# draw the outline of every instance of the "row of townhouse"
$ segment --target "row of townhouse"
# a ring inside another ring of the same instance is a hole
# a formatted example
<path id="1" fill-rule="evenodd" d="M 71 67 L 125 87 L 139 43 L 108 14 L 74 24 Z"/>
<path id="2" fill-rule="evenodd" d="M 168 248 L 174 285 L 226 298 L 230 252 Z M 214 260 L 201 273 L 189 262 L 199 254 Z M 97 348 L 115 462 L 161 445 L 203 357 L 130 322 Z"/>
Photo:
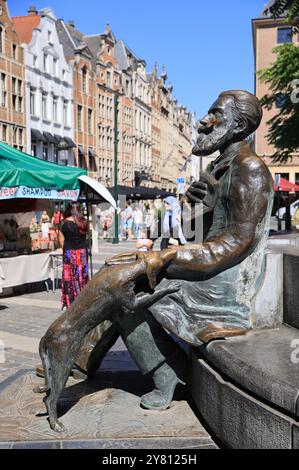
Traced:
<path id="1" fill-rule="evenodd" d="M 114 184 L 114 147 L 116 124 L 118 133 L 118 183 L 129 186 L 140 184 L 174 191 L 177 177 L 189 180 L 198 176 L 197 166 L 191 157 L 194 120 L 187 108 L 179 105 L 173 94 L 173 87 L 167 84 L 167 76 L 165 70 L 159 75 L 157 65 L 152 73 L 147 73 L 145 61 L 137 56 L 124 41 L 117 40 L 108 24 L 104 33 L 95 35 L 86 35 L 76 29 L 74 22 L 57 19 L 50 7 L 39 11 L 31 6 L 26 16 L 10 18 L 6 0 L 0 0 L 0 138 L 19 149 L 46 160 L 68 165 L 73 165 L 88 169 L 91 176 L 108 185 Z"/>

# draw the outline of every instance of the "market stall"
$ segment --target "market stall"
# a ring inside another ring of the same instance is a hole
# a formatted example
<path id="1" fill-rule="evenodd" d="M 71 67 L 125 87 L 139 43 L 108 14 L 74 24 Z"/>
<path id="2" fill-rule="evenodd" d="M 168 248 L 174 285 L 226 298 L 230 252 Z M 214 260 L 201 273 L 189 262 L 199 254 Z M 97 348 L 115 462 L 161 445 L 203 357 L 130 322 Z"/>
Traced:
<path id="1" fill-rule="evenodd" d="M 2 287 L 10 287 L 45 280 L 51 276 L 51 264 L 56 246 L 57 234 L 51 227 L 50 219 L 36 220 L 36 214 L 42 207 L 41 202 L 52 201 L 73 201 L 84 200 L 89 206 L 88 193 L 94 194 L 116 207 L 114 199 L 106 188 L 88 177 L 86 169 L 68 167 L 44 161 L 19 151 L 0 141 L 0 264 L 4 278 Z M 43 229 L 49 224 L 47 230 Z M 86 188 L 91 188 L 88 192 Z"/>

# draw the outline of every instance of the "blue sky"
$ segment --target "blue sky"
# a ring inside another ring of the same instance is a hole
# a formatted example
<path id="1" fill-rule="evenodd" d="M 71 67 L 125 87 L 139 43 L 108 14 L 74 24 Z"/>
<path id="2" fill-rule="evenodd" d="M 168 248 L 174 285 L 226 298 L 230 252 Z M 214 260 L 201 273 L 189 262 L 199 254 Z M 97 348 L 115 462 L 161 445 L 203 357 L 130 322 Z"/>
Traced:
<path id="1" fill-rule="evenodd" d="M 58 18 L 75 21 L 76 27 L 87 34 L 96 34 L 104 31 L 106 23 L 109 22 L 116 37 L 124 40 L 135 53 L 146 60 L 148 72 L 152 70 L 156 60 L 161 68 L 165 64 L 169 79 L 174 87 L 174 93 L 179 102 L 186 105 L 199 116 L 205 112 L 222 90 L 239 88 L 254 91 L 254 66 L 251 23 L 251 19 L 258 16 L 267 0 L 162 0 L 152 0 L 145 2 L 138 0 L 115 0 L 111 2 L 100 0 L 7 0 L 11 16 L 25 15 L 29 6 L 33 4 L 39 9 L 50 6 Z"/>

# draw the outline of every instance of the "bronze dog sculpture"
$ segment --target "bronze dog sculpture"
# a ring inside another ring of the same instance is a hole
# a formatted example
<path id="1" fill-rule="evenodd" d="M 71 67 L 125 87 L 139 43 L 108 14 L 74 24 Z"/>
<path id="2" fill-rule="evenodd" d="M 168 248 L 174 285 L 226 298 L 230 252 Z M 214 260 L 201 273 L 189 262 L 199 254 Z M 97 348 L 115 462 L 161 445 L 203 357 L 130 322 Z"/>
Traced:
<path id="1" fill-rule="evenodd" d="M 146 265 L 140 253 L 140 259 L 132 265 L 128 265 L 128 275 L 125 282 L 123 282 L 123 271 L 116 267 L 104 267 L 89 283 L 84 290 L 84 295 L 80 296 L 70 309 L 65 312 L 54 322 L 40 342 L 39 350 L 45 373 L 45 386 L 35 389 L 35 393 L 46 393 L 47 395 L 44 401 L 48 412 L 50 427 L 57 432 L 63 432 L 66 428 L 58 421 L 57 410 L 57 403 L 60 395 L 67 382 L 71 369 L 85 336 L 94 328 L 102 322 L 111 319 L 112 312 L 121 307 L 129 314 L 139 308 L 149 307 L 154 302 L 169 294 L 176 292 L 181 288 L 179 282 L 169 288 L 158 290 L 150 295 L 143 295 L 136 297 L 134 289 L 138 280 L 144 276 Z"/>

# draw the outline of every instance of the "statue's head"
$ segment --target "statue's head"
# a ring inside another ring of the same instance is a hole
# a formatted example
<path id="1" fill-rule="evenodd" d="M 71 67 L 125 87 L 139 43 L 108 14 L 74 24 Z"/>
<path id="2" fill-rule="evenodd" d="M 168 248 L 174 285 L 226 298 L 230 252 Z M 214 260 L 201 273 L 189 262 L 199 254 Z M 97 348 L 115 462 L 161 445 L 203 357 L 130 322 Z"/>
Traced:
<path id="1" fill-rule="evenodd" d="M 200 120 L 198 126 L 198 137 L 197 142 L 193 150 L 193 154 L 199 156 L 204 156 L 209 155 L 218 150 L 226 147 L 232 143 L 242 141 L 255 131 L 259 127 L 262 117 L 262 108 L 258 99 L 249 92 L 240 90 L 230 90 L 222 93 L 211 107 L 207 115 Z"/>

